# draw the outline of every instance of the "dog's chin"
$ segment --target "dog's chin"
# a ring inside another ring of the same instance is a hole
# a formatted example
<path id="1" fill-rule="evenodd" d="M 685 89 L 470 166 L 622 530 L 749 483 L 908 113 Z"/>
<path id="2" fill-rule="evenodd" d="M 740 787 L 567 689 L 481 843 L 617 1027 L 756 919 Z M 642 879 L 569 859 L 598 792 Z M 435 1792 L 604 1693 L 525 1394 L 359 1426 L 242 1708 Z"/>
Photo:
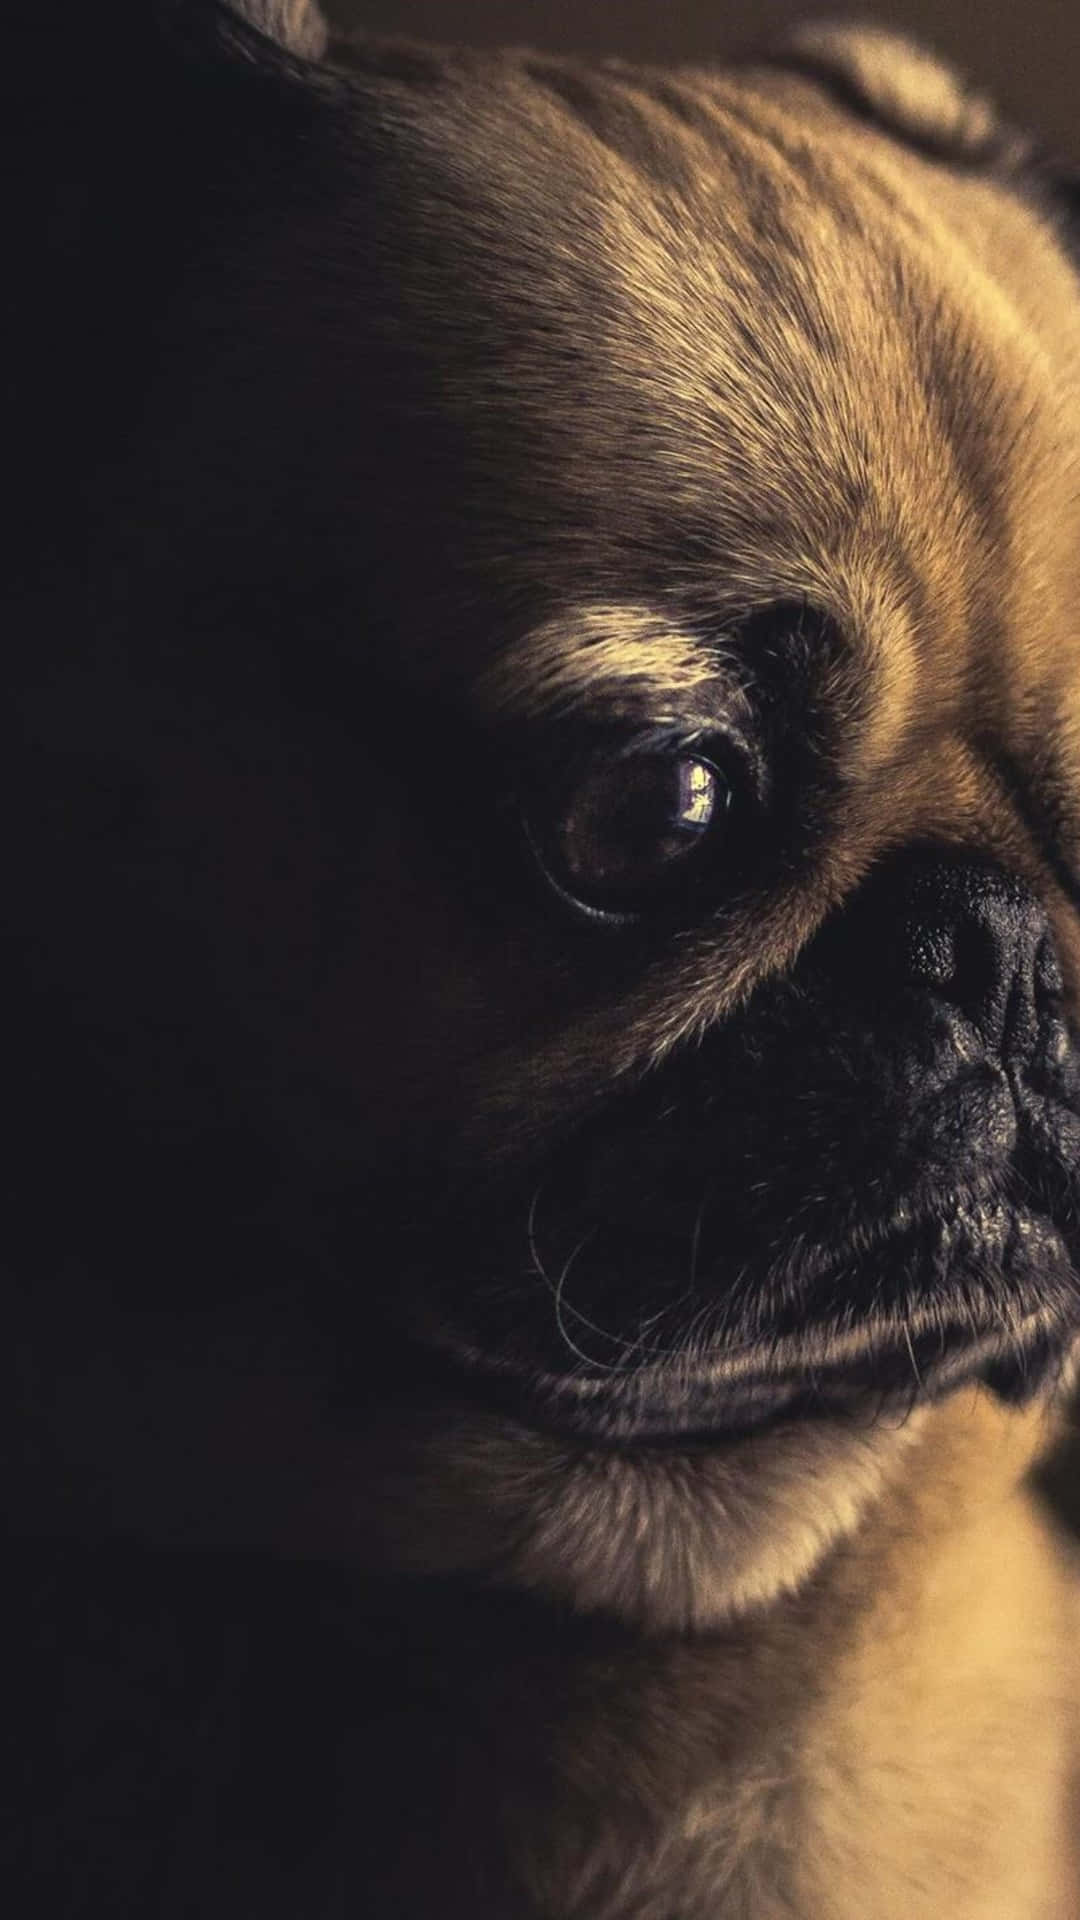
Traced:
<path id="1" fill-rule="evenodd" d="M 376 1507 L 364 1515 L 366 1552 L 376 1543 L 384 1571 L 460 1576 L 532 1593 L 578 1613 L 607 1615 L 645 1632 L 709 1631 L 807 1587 L 820 1566 L 868 1523 L 889 1489 L 920 1489 L 929 1470 L 942 1528 L 956 1518 L 948 1492 L 953 1467 L 974 1449 L 986 1463 L 979 1482 L 989 1506 L 1002 1499 L 1049 1443 L 1055 1428 L 1040 1400 L 1018 1412 L 984 1389 L 947 1394 L 935 1405 L 906 1401 L 895 1418 L 829 1417 L 820 1407 L 813 1418 L 787 1417 L 777 1408 L 750 1428 L 668 1433 L 665 1445 L 627 1427 L 617 1444 L 595 1435 L 611 1425 L 602 1418 L 585 1432 L 527 1401 L 524 1417 L 471 1399 L 448 1382 L 445 1395 L 426 1388 L 411 1417 L 388 1422 L 386 1474 L 365 1481 Z"/>

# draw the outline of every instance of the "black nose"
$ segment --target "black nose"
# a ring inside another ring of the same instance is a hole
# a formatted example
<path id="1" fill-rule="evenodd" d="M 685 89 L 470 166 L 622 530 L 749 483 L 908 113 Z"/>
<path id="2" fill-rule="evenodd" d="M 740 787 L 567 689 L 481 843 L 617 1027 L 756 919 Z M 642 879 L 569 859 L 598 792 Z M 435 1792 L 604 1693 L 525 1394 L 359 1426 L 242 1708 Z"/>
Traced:
<path id="1" fill-rule="evenodd" d="M 1060 1001 L 1062 982 L 1049 921 L 1038 899 L 1023 882 L 991 863 L 926 852 L 891 858 L 872 876 L 850 909 L 849 929 L 863 955 L 864 989 L 876 979 L 883 988 L 920 991 L 952 1007 L 976 1030 L 987 1053 L 1005 1063 L 1028 1059 Z"/>

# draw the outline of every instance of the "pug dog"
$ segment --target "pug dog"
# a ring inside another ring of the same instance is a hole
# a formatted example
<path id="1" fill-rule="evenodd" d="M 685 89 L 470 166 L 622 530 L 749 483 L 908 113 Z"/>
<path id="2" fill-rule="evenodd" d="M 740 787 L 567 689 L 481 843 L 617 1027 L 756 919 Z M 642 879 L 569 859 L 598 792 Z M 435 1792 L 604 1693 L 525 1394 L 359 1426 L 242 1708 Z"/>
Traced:
<path id="1" fill-rule="evenodd" d="M 115 0 L 26 18 L 7 41 L 9 493 L 5 817 L 7 1468 L 21 1805 L 12 1912 L 503 1920 L 1065 1920 L 1080 1913 L 1078 1571 L 1029 1477 L 1064 1431 L 1080 1326 L 1080 310 L 1070 182 L 934 56 L 878 29 L 806 28 L 767 52 L 706 71 L 333 37 L 309 0 Z"/>

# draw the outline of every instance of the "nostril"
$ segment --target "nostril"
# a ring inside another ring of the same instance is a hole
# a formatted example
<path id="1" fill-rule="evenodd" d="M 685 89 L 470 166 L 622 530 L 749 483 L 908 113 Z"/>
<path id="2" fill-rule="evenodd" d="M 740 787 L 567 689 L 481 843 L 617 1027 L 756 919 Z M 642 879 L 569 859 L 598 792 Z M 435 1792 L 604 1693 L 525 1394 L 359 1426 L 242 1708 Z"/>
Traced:
<path id="1" fill-rule="evenodd" d="M 1062 996 L 1061 971 L 1051 929 L 1041 901 L 1014 876 L 985 862 L 916 852 L 885 863 L 871 877 L 848 925 L 861 932 L 865 982 L 885 992 L 890 984 L 950 1008 L 969 1024 L 987 1057 L 1007 1066 L 1028 1059 Z"/>
<path id="2" fill-rule="evenodd" d="M 993 930 L 972 917 L 948 921 L 910 919 L 904 927 L 903 964 L 908 981 L 922 989 L 937 993 L 967 1012 L 996 1006 L 1002 994 L 1002 958 Z"/>
<path id="3" fill-rule="evenodd" d="M 1023 970 L 1022 959 L 1001 936 L 997 927 L 972 916 L 960 921 L 955 934 L 955 981 L 954 996 L 958 1004 L 980 1025 L 987 1020 L 992 1024 L 999 1024 L 1007 1000 L 1019 984 L 1018 976 Z"/>
<path id="4" fill-rule="evenodd" d="M 861 1000 L 874 1006 L 893 993 L 904 997 L 904 1019 L 922 1019 L 927 1035 L 949 1028 L 953 1048 L 962 1029 L 967 1029 L 973 1054 L 1001 1067 L 1024 1066 L 1044 1047 L 1065 998 L 1059 956 L 1045 907 L 1024 881 L 987 860 L 913 848 L 882 861 L 855 897 L 821 932 L 808 955 L 808 965 L 825 969 Z"/>
<path id="5" fill-rule="evenodd" d="M 1034 961 L 1034 982 L 1037 1001 L 1040 1005 L 1062 999 L 1064 992 L 1064 983 L 1060 962 L 1053 939 L 1049 933 L 1040 940 Z"/>

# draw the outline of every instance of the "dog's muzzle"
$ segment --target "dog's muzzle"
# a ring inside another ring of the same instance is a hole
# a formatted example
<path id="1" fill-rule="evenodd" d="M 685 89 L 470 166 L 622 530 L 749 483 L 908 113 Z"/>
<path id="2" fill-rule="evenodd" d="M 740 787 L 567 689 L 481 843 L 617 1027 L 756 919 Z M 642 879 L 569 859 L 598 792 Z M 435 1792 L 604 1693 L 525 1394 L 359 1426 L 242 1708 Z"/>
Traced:
<path id="1" fill-rule="evenodd" d="M 1080 1070 L 1049 919 L 1026 885 L 992 865 L 926 849 L 889 858 L 817 935 L 790 978 L 763 987 L 745 1012 L 620 1096 L 547 1156 L 495 1184 L 460 1187 L 438 1214 L 439 1256 L 418 1245 L 407 1312 L 415 1331 L 478 1384 L 550 1421 L 601 1437 L 687 1437 L 798 1416 L 902 1407 L 975 1377 L 1015 1401 L 1043 1390 L 1080 1324 Z"/>

